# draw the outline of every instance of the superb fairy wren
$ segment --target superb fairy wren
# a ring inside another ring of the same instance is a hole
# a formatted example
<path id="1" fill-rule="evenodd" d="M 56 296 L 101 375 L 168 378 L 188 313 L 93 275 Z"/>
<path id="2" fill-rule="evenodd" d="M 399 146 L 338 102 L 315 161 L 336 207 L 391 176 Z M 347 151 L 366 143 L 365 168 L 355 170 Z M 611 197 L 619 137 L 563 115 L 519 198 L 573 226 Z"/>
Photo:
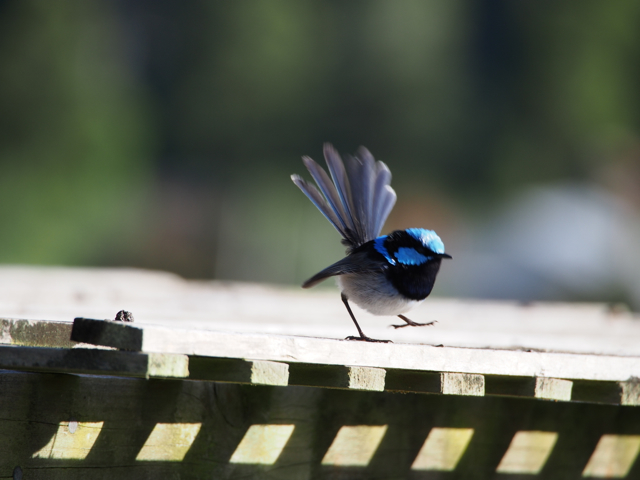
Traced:
<path id="1" fill-rule="evenodd" d="M 366 148 L 361 147 L 356 155 L 347 157 L 344 163 L 336 150 L 329 144 L 324 144 L 324 155 L 331 177 L 311 158 L 304 156 L 303 161 L 319 188 L 309 184 L 298 175 L 292 175 L 292 180 L 307 196 L 343 237 L 342 243 L 347 247 L 346 257 L 323 270 L 304 282 L 303 288 L 309 288 L 332 276 L 337 276 L 343 301 L 359 333 L 360 337 L 346 337 L 350 340 L 385 342 L 367 337 L 358 324 L 349 305 L 349 299 L 374 315 L 396 315 L 406 323 L 392 326 L 397 327 L 432 325 L 433 322 L 423 324 L 414 322 L 402 315 L 421 302 L 431 293 L 442 258 L 453 258 L 445 252 L 443 243 L 435 231 L 418 228 L 397 230 L 387 235 L 379 236 L 382 227 L 396 201 L 396 195 L 390 184 L 392 173 L 382 161 L 376 161 Z"/>

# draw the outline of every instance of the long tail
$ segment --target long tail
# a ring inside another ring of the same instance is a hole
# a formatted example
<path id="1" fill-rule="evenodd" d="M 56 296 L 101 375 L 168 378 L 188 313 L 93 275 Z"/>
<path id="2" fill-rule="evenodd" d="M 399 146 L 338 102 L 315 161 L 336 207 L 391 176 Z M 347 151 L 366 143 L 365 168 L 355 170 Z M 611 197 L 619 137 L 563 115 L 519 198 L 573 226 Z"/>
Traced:
<path id="1" fill-rule="evenodd" d="M 343 242 L 352 250 L 378 236 L 396 200 L 396 194 L 390 185 L 391 173 L 387 166 L 381 161 L 376 161 L 366 148 L 360 147 L 355 156 L 348 156 L 344 162 L 332 145 L 327 143 L 324 147 L 324 155 L 331 177 L 312 159 L 305 156 L 303 160 L 318 188 L 308 183 L 298 175 L 292 175 L 292 180 L 307 196 L 343 237 Z"/>

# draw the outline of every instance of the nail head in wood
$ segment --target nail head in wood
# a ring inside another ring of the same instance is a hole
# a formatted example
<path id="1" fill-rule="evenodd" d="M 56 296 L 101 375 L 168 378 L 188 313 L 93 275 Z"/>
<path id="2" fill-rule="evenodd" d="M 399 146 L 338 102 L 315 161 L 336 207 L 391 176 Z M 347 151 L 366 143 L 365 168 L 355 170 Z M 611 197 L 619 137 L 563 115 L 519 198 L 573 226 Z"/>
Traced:
<path id="1" fill-rule="evenodd" d="M 125 310 L 120 310 L 116 315 L 115 317 L 115 321 L 123 322 L 127 322 L 131 323 L 134 322 L 134 317 L 132 313 Z"/>

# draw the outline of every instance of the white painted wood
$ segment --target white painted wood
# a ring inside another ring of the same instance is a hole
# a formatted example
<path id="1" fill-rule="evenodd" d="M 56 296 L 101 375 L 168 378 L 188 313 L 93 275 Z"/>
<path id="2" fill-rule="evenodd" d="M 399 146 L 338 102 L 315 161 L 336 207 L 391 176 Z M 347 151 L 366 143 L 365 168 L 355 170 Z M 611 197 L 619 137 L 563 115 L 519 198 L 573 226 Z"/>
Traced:
<path id="1" fill-rule="evenodd" d="M 349 367 L 348 375 L 349 383 L 348 388 L 357 390 L 380 391 L 384 391 L 385 387 L 385 380 L 386 372 L 384 369 L 367 367 L 359 367 Z"/>
<path id="2" fill-rule="evenodd" d="M 251 383 L 255 384 L 284 386 L 288 385 L 288 365 L 284 363 L 265 361 L 251 361 Z"/>
<path id="3" fill-rule="evenodd" d="M 174 329 L 160 327 L 144 326 L 141 351 L 150 352 L 184 354 L 210 357 L 248 358 L 264 360 L 330 365 L 343 365 L 475 374 L 542 377 L 568 379 L 623 381 L 640 375 L 640 359 L 632 357 L 623 357 L 500 350 L 435 347 L 425 345 L 372 343 L 288 336 L 250 334 Z M 138 327 L 128 326 L 134 335 Z"/>
<path id="4" fill-rule="evenodd" d="M 447 395 L 481 396 L 485 396 L 485 381 L 484 376 L 472 374 L 448 373 L 441 373 L 441 393 Z"/>
<path id="5" fill-rule="evenodd" d="M 636 406 L 640 406 L 640 383 L 636 378 L 634 381 L 626 382 L 621 382 L 621 405 Z"/>
<path id="6" fill-rule="evenodd" d="M 127 269 L 94 269 L 47 267 L 0 267 L 0 317 L 72 321 L 74 317 L 111 318 L 122 308 L 133 312 L 136 325 L 150 325 L 202 330 L 325 337 L 340 339 L 356 333 L 335 288 L 327 281 L 327 287 L 305 290 L 295 287 L 280 288 L 261 285 L 197 281 L 187 281 L 169 273 Z M 438 321 L 433 327 L 392 329 L 388 326 L 398 321 L 392 317 L 376 317 L 354 307 L 354 312 L 367 335 L 396 342 L 480 348 L 529 349 L 575 353 L 640 356 L 640 318 L 628 312 L 613 312 L 604 304 L 531 304 L 523 306 L 516 303 L 443 299 L 430 297 L 408 316 L 417 322 Z"/>
<path id="7" fill-rule="evenodd" d="M 568 380 L 553 378 L 537 377 L 535 381 L 534 396 L 536 398 L 552 400 L 569 401 L 571 400 L 573 382 Z"/>
<path id="8" fill-rule="evenodd" d="M 70 321 L 75 317 L 112 318 L 118 310 L 126 309 L 134 313 L 136 327 L 144 327 L 143 351 L 153 353 L 173 353 L 287 362 L 297 362 L 474 374 L 548 377 L 564 379 L 626 381 L 640 376 L 640 320 L 630 313 L 612 312 L 604 305 L 572 304 L 536 304 L 521 306 L 514 303 L 449 300 L 430 298 L 410 315 L 417 322 L 439 320 L 435 327 L 394 329 L 386 327 L 395 320 L 387 317 L 374 317 L 356 309 L 356 313 L 365 332 L 372 337 L 393 339 L 394 344 L 371 344 L 335 340 L 356 333 L 335 289 L 306 291 L 295 288 L 278 288 L 258 285 L 187 281 L 171 274 L 127 269 L 99 269 L 24 267 L 0 267 L 0 316 Z M 445 344 L 441 349 L 432 344 Z"/>

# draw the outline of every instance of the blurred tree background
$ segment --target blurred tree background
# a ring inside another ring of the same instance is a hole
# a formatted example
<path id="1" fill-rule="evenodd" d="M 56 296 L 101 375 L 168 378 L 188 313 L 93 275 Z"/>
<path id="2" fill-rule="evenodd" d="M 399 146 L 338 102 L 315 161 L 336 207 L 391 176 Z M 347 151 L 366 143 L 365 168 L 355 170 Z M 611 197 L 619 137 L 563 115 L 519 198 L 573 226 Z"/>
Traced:
<path id="1" fill-rule="evenodd" d="M 1 263 L 128 266 L 169 270 L 191 278 L 211 278 L 295 284 L 342 256 L 338 235 L 290 181 L 290 173 L 306 174 L 299 157 L 306 154 L 320 161 L 322 142 L 329 141 L 346 154 L 363 144 L 391 167 L 399 200 L 385 230 L 418 226 L 436 229 L 455 258 L 445 265 L 437 289 L 440 294 L 499 298 L 621 301 L 640 308 L 640 3 L 632 0 L 571 2 L 567 1 L 369 0 L 336 1 L 284 0 L 223 2 L 211 0 L 0 0 L 0 259 Z"/>

